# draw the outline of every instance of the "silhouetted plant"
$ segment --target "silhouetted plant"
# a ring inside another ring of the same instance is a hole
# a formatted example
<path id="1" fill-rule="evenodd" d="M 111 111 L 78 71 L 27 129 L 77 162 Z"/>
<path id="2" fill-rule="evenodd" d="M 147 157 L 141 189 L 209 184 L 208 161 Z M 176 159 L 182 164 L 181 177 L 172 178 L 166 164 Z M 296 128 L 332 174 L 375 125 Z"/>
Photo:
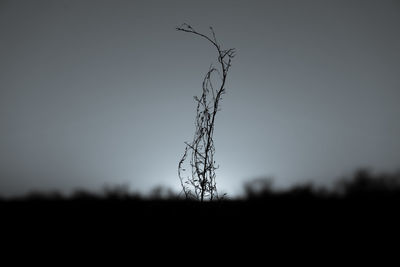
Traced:
<path id="1" fill-rule="evenodd" d="M 265 198 L 270 196 L 274 193 L 272 188 L 273 182 L 272 178 L 258 178 L 244 183 L 244 189 L 247 199 L 262 198 L 260 197 Z"/>
<path id="2" fill-rule="evenodd" d="M 390 173 L 373 174 L 371 170 L 367 169 L 360 169 L 353 173 L 352 179 L 344 178 L 338 181 L 336 185 L 336 191 L 342 195 L 347 198 L 378 198 L 387 197 L 400 196 L 400 172 Z"/>
<path id="3" fill-rule="evenodd" d="M 236 53 L 234 48 L 223 50 L 216 38 L 214 30 L 210 26 L 211 36 L 206 35 L 198 32 L 188 24 L 185 23 L 175 29 L 202 37 L 211 43 L 217 49 L 218 68 L 211 65 L 203 80 L 202 87 L 202 95 L 199 97 L 195 96 L 194 98 L 197 103 L 197 112 L 195 122 L 195 133 L 192 143 L 185 142 L 186 146 L 183 156 L 178 165 L 178 173 L 185 196 L 190 199 L 196 199 L 201 201 L 219 199 L 216 184 L 216 177 L 215 170 L 218 168 L 214 160 L 214 156 L 215 150 L 213 138 L 216 114 L 219 110 L 219 103 L 223 94 L 225 93 L 225 85 L 228 72 L 231 66 L 231 61 Z M 192 172 L 187 176 L 183 175 L 186 170 L 183 165 L 187 158 L 189 152 L 190 158 L 189 167 Z M 220 83 L 218 87 L 213 86 L 212 78 L 215 74 L 220 79 Z"/>

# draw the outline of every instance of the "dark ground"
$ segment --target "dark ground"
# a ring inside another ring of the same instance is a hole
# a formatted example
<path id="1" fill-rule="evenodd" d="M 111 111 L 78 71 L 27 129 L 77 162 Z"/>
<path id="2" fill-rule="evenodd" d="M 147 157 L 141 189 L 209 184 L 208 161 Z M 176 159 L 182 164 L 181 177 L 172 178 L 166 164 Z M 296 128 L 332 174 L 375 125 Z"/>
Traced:
<path id="1" fill-rule="evenodd" d="M 398 174 L 373 175 L 365 171 L 358 171 L 351 179 L 343 180 L 334 191 L 316 189 L 309 185 L 299 186 L 286 191 L 276 192 L 268 187 L 269 182 L 257 181 L 246 185 L 247 196 L 242 199 L 200 203 L 201 202 L 181 200 L 173 196 L 166 197 L 154 196 L 150 199 L 128 194 L 117 190 L 101 195 L 79 192 L 69 198 L 56 194 L 33 194 L 20 198 L 1 200 L 0 204 L 2 237 L 11 236 L 16 245 L 30 243 L 33 247 L 40 241 L 45 241 L 47 245 L 62 243 L 85 248 L 87 243 L 88 249 L 99 246 L 115 247 L 133 252 L 135 246 L 143 246 L 151 250 L 155 247 L 173 251 L 179 256 L 182 251 L 188 253 L 200 244 L 219 250 L 228 247 L 243 247 L 270 248 L 281 253 L 287 251 L 307 251 L 311 253 L 318 251 L 334 255 L 344 250 L 350 252 L 361 245 L 368 248 L 385 247 L 385 252 L 397 255 L 392 249 L 396 249 L 400 235 L 400 179 Z"/>
<path id="2" fill-rule="evenodd" d="M 400 222 L 397 217 L 400 205 L 400 174 L 387 174 L 373 175 L 367 171 L 360 170 L 350 179 L 343 179 L 333 191 L 315 188 L 311 185 L 306 185 L 295 187 L 286 191 L 277 192 L 271 189 L 267 181 L 255 181 L 245 185 L 246 196 L 241 199 L 227 199 L 220 201 L 208 202 L 186 201 L 172 195 L 166 196 L 157 195 L 145 198 L 127 193 L 123 190 L 117 189 L 101 195 L 82 191 L 76 193 L 71 197 L 66 197 L 56 193 L 43 194 L 37 193 L 18 198 L 0 200 L 0 210 L 3 215 L 3 222 L 12 221 L 38 223 L 46 223 L 50 222 L 73 225 L 87 222 L 96 225 L 115 225 L 164 224 L 179 225 L 183 228 L 195 228 L 212 221 L 217 228 L 219 222 L 232 223 L 265 223 L 272 227 L 280 227 L 293 225 L 306 227 L 315 226 L 342 226 L 354 224 L 367 225 L 389 225 Z"/>

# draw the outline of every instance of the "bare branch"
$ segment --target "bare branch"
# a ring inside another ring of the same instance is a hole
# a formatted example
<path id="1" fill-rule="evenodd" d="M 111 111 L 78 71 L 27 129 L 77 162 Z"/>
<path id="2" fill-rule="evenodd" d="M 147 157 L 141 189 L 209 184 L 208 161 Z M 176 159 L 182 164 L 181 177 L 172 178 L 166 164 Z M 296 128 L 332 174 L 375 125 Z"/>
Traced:
<path id="1" fill-rule="evenodd" d="M 216 48 L 218 55 L 217 59 L 219 63 L 220 69 L 216 68 L 211 65 L 203 80 L 201 97 L 194 96 L 195 101 L 197 102 L 195 126 L 195 134 L 192 143 L 185 142 L 186 146 L 184 154 L 178 165 L 178 174 L 181 181 L 182 188 L 187 198 L 194 198 L 200 201 L 218 199 L 215 170 L 219 168 L 214 161 L 214 156 L 215 150 L 213 137 L 216 113 L 220 110 L 219 106 L 219 102 L 222 98 L 221 97 L 225 92 L 225 85 L 228 72 L 231 66 L 232 59 L 235 55 L 235 49 L 231 49 L 223 50 L 218 42 L 213 28 L 210 26 L 211 37 L 196 31 L 191 25 L 184 23 L 180 27 L 176 27 L 176 30 L 193 34 L 201 37 L 207 40 Z M 183 172 L 187 170 L 183 166 L 187 158 L 187 152 L 191 152 L 190 162 L 188 164 L 191 170 L 191 177 L 188 176 L 184 177 Z M 214 86 L 212 79 L 214 72 L 220 80 L 219 86 Z M 193 190 L 187 187 L 190 186 Z"/>

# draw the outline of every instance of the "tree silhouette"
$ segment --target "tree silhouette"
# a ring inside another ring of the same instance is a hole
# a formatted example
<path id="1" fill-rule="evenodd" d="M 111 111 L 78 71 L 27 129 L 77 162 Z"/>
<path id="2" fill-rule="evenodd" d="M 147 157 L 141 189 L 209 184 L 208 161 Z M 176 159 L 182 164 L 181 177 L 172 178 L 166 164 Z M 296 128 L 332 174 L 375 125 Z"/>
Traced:
<path id="1" fill-rule="evenodd" d="M 226 89 L 225 88 L 226 79 L 231 66 L 231 62 L 236 53 L 234 48 L 223 50 L 216 38 L 215 33 L 212 27 L 210 27 L 211 37 L 198 32 L 190 25 L 184 23 L 175 30 L 193 34 L 203 38 L 210 42 L 217 49 L 218 68 L 211 65 L 204 78 L 202 85 L 202 95 L 199 97 L 195 96 L 194 98 L 197 104 L 195 123 L 195 133 L 192 143 L 185 142 L 186 145 L 184 153 L 178 165 L 178 175 L 186 198 L 199 200 L 203 202 L 205 200 L 213 200 L 219 198 L 216 184 L 216 177 L 215 170 L 218 168 L 214 160 L 214 156 L 215 150 L 213 137 L 216 115 L 219 110 L 219 103 Z M 215 87 L 212 80 L 214 76 L 220 79 L 220 85 Z M 187 168 L 185 168 L 184 164 L 189 164 L 188 166 L 191 172 L 188 174 Z M 185 162 L 190 154 L 189 163 Z"/>

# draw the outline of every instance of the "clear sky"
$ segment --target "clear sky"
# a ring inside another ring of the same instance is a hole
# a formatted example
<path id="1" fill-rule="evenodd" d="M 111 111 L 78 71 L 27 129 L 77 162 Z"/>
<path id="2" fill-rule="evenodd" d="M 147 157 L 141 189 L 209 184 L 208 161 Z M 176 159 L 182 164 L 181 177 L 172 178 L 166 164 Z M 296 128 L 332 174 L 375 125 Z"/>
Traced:
<path id="1" fill-rule="evenodd" d="M 174 29 L 184 21 L 204 32 L 212 25 L 220 41 L 226 48 L 236 47 L 237 54 L 228 78 L 227 91 L 217 116 L 215 132 L 216 160 L 220 167 L 217 173 L 218 187 L 232 195 L 239 191 L 244 181 L 257 177 L 274 176 L 277 186 L 288 186 L 308 180 L 324 184 L 359 167 L 370 167 L 381 172 L 400 169 L 400 2 L 379 0 L 291 1 L 284 0 L 268 1 L 150 1 L 87 1 L 83 0 L 61 1 L 1 1 L 0 6 L 0 195 L 20 194 L 32 190 L 71 190 L 77 188 L 98 189 L 106 185 L 129 184 L 132 189 L 146 192 L 156 185 L 163 185 L 179 190 L 177 165 L 185 147 L 184 142 L 192 140 L 194 129 L 195 103 L 192 96 L 201 94 L 201 82 L 210 64 L 215 61 L 215 51 L 206 41 Z"/>

